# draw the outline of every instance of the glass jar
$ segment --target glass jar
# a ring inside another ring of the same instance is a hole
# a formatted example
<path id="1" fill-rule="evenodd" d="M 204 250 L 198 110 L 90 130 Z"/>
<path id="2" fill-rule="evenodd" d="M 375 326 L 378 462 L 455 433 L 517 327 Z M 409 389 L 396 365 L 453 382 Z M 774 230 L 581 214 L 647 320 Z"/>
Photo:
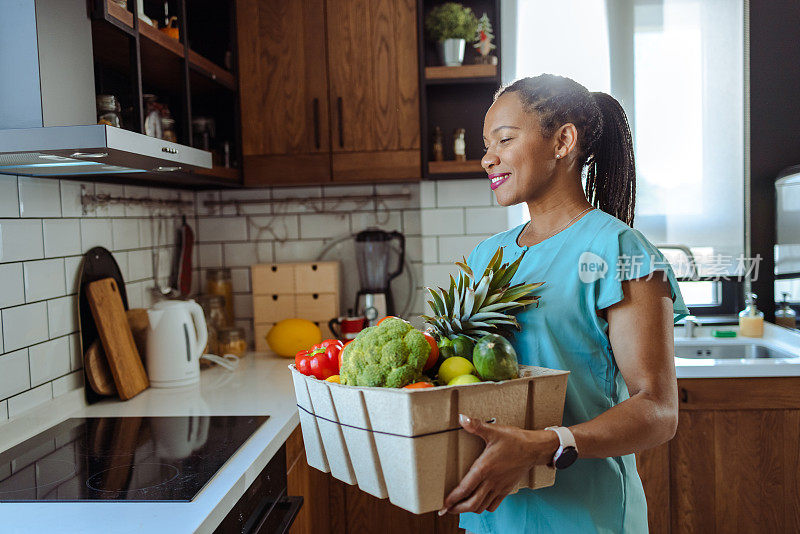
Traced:
<path id="1" fill-rule="evenodd" d="M 122 125 L 120 114 L 121 108 L 120 104 L 116 96 L 112 95 L 105 95 L 101 94 L 96 96 L 97 117 L 98 115 L 97 123 L 120 128 Z"/>
<path id="2" fill-rule="evenodd" d="M 206 293 L 224 297 L 225 323 L 226 327 L 234 327 L 233 300 L 233 292 L 232 287 L 231 272 L 229 268 L 213 268 L 207 270 L 206 277 Z"/>
<path id="3" fill-rule="evenodd" d="M 214 119 L 210 117 L 199 116 L 192 119 L 193 141 L 194 147 L 204 150 L 209 151 L 213 148 L 215 136 L 215 123 Z"/>
<path id="4" fill-rule="evenodd" d="M 789 306 L 788 299 L 790 293 L 786 292 L 782 292 L 783 300 L 779 308 L 775 313 L 775 324 L 781 326 L 792 329 L 796 328 L 796 312 Z"/>
<path id="5" fill-rule="evenodd" d="M 219 344 L 219 355 L 223 356 L 227 354 L 233 354 L 241 358 L 245 353 L 247 349 L 247 343 L 245 337 L 244 330 L 241 328 L 235 327 L 233 328 L 226 328 L 219 330 L 218 334 Z"/>
<path id="6" fill-rule="evenodd" d="M 162 123 L 162 113 L 161 106 L 158 104 L 156 95 L 150 94 L 143 94 L 143 98 L 145 109 L 145 122 L 144 127 L 146 135 L 160 139 L 163 138 Z"/>
<path id="7" fill-rule="evenodd" d="M 225 300 L 223 296 L 205 294 L 197 297 L 197 300 L 203 309 L 207 325 L 208 335 L 208 342 L 204 353 L 218 354 L 218 331 L 226 327 L 225 308 L 224 310 Z"/>
<path id="8" fill-rule="evenodd" d="M 175 130 L 176 121 L 172 117 L 166 116 L 161 118 L 161 122 L 163 139 L 167 141 L 173 142 L 177 142 L 177 138 Z"/>

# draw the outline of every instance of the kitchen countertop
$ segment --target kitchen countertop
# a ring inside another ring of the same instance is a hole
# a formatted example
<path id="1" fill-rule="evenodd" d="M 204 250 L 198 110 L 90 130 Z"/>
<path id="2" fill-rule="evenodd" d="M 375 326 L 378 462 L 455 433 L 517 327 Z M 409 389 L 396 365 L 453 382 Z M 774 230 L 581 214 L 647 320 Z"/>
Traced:
<path id="1" fill-rule="evenodd" d="M 0 504 L 0 524 L 3 532 L 57 531 L 64 532 L 112 531 L 116 533 L 165 532 L 210 532 L 219 524 L 299 423 L 292 380 L 287 365 L 292 361 L 272 355 L 250 353 L 241 360 L 237 370 L 232 373 L 216 366 L 202 371 L 200 384 L 170 389 L 148 389 L 127 402 L 108 400 L 89 406 L 82 402 L 83 390 L 55 399 L 54 405 L 35 410 L 29 415 L 1 426 L 0 450 L 4 450 L 70 417 L 210 415 L 270 415 L 268 419 L 223 466 L 192 502 L 45 502 Z"/>

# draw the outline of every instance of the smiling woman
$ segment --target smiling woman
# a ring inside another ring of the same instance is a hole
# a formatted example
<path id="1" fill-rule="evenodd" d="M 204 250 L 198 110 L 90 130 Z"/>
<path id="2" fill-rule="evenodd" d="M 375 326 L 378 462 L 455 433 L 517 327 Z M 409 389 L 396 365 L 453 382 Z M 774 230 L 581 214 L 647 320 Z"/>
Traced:
<path id="1" fill-rule="evenodd" d="M 521 330 L 511 341 L 521 363 L 570 371 L 562 427 L 530 431 L 462 418 L 463 428 L 485 439 L 486 449 L 446 500 L 443 512 L 461 513 L 460 526 L 474 533 L 615 532 L 647 532 L 646 502 L 633 453 L 662 444 L 674 435 L 677 423 L 677 387 L 673 357 L 673 322 L 687 314 L 674 273 L 662 254 L 633 227 L 635 175 L 631 137 L 624 111 L 615 99 L 604 93 L 592 93 L 571 79 L 550 75 L 522 79 L 501 90 L 486 115 L 484 126 L 485 157 L 481 160 L 499 205 L 526 204 L 532 221 L 485 240 L 472 251 L 467 262 L 474 272 L 482 272 L 496 248 L 503 247 L 510 261 L 523 257 L 512 283 L 543 281 L 539 308 L 518 313 Z M 554 465 L 559 471 L 552 487 L 536 490 L 524 489 L 510 495 L 520 472 L 540 464 Z M 580 177 L 586 173 L 585 191 Z"/>

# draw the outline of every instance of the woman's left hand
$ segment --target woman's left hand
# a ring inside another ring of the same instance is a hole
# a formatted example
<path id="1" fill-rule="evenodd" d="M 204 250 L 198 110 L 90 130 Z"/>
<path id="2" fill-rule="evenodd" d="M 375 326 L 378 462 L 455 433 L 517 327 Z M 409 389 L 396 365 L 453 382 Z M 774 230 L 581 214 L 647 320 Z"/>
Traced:
<path id="1" fill-rule="evenodd" d="M 481 513 L 486 510 L 493 512 L 505 497 L 515 489 L 523 472 L 527 472 L 535 465 L 542 465 L 550 462 L 559 444 L 557 435 L 551 431 L 533 431 L 471 419 L 462 414 L 460 418 L 460 424 L 465 430 L 482 438 L 486 443 L 484 451 L 475 462 L 459 484 L 445 499 L 443 509 L 439 511 L 439 516 L 449 512 L 454 514 L 470 512 Z"/>

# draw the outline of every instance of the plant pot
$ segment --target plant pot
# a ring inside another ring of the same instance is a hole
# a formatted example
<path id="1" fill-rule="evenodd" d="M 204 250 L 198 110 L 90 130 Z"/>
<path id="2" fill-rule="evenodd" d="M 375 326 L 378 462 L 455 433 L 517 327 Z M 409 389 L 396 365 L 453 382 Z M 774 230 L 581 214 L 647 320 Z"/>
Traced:
<path id="1" fill-rule="evenodd" d="M 461 66 L 463 62 L 466 42 L 465 39 L 447 39 L 437 44 L 440 59 L 443 65 L 448 66 Z"/>

